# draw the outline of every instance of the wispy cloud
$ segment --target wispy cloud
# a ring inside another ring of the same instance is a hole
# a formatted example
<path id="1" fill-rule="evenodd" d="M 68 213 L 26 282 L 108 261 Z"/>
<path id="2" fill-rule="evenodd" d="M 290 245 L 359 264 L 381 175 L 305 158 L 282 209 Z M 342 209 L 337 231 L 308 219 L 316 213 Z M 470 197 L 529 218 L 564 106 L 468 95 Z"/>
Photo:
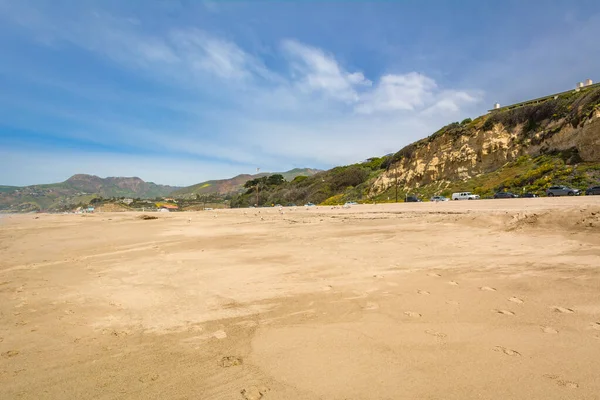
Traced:
<path id="1" fill-rule="evenodd" d="M 303 44 L 293 40 L 286 40 L 282 43 L 282 47 L 290 63 L 292 70 L 292 79 L 296 84 L 298 89 L 303 93 L 319 92 L 328 97 L 345 102 L 352 103 L 358 101 L 359 97 L 356 86 L 371 86 L 371 81 L 365 78 L 362 72 L 347 73 L 332 55 L 326 53 L 321 49 Z"/>

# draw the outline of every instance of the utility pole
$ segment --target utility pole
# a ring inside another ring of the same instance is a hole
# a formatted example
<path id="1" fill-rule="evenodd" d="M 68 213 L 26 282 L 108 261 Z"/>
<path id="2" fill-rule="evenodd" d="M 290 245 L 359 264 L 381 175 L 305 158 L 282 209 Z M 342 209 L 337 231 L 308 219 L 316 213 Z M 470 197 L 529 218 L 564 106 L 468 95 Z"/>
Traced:
<path id="1" fill-rule="evenodd" d="M 397 204 L 398 200 L 398 172 L 396 167 L 395 169 L 395 201 Z"/>
<path id="2" fill-rule="evenodd" d="M 260 182 L 259 177 L 257 176 L 256 195 L 256 207 L 258 207 L 259 199 L 259 186 Z M 258 175 L 260 170 L 260 168 L 257 168 L 256 170 Z"/>

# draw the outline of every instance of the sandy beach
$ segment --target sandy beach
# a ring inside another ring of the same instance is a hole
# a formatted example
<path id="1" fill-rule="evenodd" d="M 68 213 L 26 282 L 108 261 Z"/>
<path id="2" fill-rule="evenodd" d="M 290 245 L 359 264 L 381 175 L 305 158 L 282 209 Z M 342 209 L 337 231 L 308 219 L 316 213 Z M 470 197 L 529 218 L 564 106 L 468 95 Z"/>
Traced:
<path id="1" fill-rule="evenodd" d="M 284 208 L 284 214 L 273 208 L 151 214 L 159 219 L 142 220 L 139 213 L 100 213 L 85 215 L 0 215 L 0 398 L 8 399 L 388 399 L 599 399 L 600 383 L 600 196 L 495 200 L 408 204 L 360 205 L 348 209 L 325 207 Z"/>

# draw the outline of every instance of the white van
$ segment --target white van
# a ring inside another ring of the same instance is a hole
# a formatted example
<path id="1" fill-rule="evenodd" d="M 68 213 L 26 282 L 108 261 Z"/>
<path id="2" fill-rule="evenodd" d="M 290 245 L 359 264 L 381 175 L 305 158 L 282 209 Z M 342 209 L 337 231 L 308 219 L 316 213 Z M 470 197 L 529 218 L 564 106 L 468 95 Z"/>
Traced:
<path id="1" fill-rule="evenodd" d="M 475 194 L 473 194 L 470 192 L 460 192 L 456 193 L 452 193 L 452 200 L 475 200 L 480 198 L 480 196 Z"/>

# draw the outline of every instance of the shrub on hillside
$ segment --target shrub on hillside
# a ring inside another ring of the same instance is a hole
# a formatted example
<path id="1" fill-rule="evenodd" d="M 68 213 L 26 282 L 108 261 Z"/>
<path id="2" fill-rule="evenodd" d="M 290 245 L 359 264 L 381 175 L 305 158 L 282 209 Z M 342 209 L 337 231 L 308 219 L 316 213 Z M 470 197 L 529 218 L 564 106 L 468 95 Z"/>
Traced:
<path id="1" fill-rule="evenodd" d="M 296 176 L 292 181 L 293 184 L 297 184 L 309 178 L 307 176 L 299 175 L 301 176 Z"/>
<path id="2" fill-rule="evenodd" d="M 513 129 L 520 124 L 524 124 L 524 132 L 535 132 L 543 128 L 548 122 L 562 119 L 576 127 L 592 115 L 590 114 L 600 105 L 600 88 L 590 90 L 586 90 L 582 92 L 571 92 L 552 99 L 546 100 L 538 104 L 522 106 L 508 110 L 492 112 L 482 127 L 486 131 L 491 130 L 494 124 L 500 123 L 509 131 Z"/>
<path id="3" fill-rule="evenodd" d="M 369 171 L 359 166 L 355 165 L 351 165 L 351 166 L 334 168 L 332 171 L 331 177 L 329 181 L 335 190 L 345 188 L 349 186 L 356 186 L 362 183 L 368 179 L 369 175 Z"/>

